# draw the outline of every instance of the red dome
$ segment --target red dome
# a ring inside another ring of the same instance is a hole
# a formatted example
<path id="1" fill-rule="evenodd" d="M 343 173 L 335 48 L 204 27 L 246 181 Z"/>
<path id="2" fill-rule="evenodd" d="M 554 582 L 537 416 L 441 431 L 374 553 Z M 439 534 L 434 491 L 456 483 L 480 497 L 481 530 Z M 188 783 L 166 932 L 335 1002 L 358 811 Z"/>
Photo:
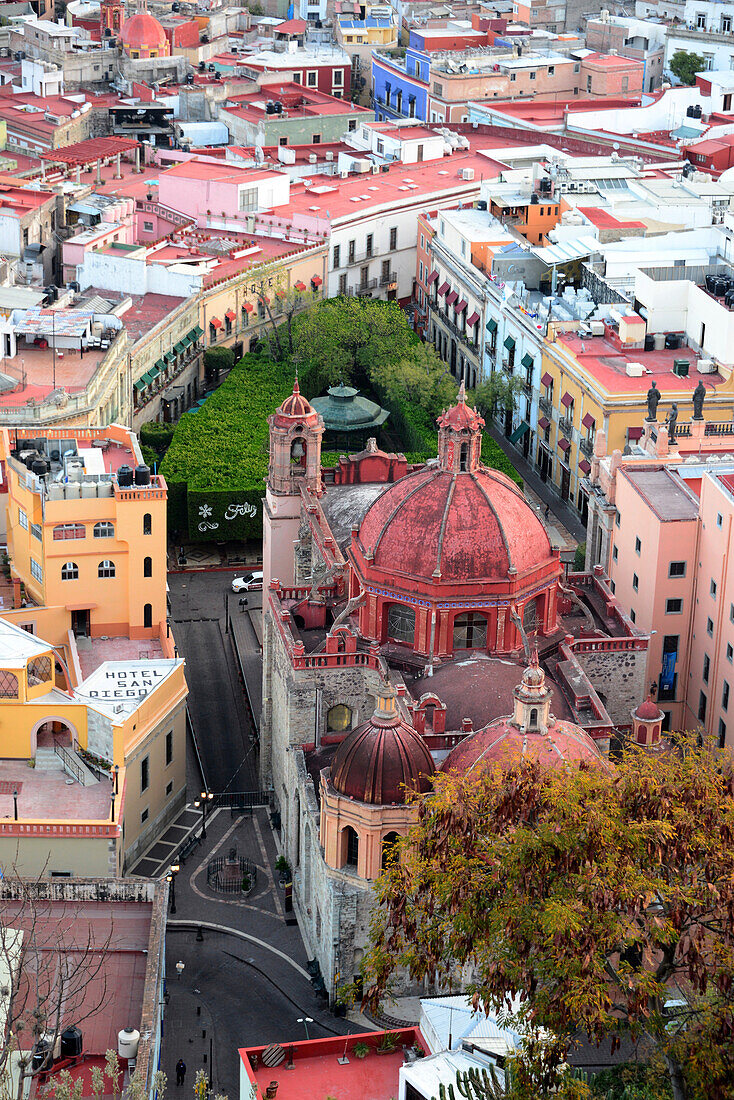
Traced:
<path id="1" fill-rule="evenodd" d="M 123 23 L 121 34 L 124 48 L 142 49 L 147 50 L 166 47 L 167 41 L 163 27 L 158 20 L 145 10 L 134 15 Z"/>
<path id="2" fill-rule="evenodd" d="M 290 427 L 292 420 L 305 420 L 310 423 L 318 420 L 318 414 L 305 397 L 301 395 L 298 380 L 296 376 L 292 394 L 287 397 L 275 414 L 275 425 Z"/>
<path id="3" fill-rule="evenodd" d="M 370 564 L 383 571 L 425 579 L 431 583 L 475 582 L 481 579 L 494 580 L 507 577 L 510 569 L 522 574 L 552 560 L 551 546 L 545 529 L 515 484 L 501 472 L 481 467 L 472 472 L 453 473 L 428 466 L 401 479 L 380 495 L 367 511 L 360 528 L 358 539 L 364 553 L 373 556 Z"/>
<path id="4" fill-rule="evenodd" d="M 448 755 L 441 766 L 443 772 L 457 771 L 464 775 L 479 766 L 497 763 L 508 766 L 522 758 L 536 760 L 542 765 L 549 768 L 563 766 L 569 763 L 588 763 L 607 766 L 593 740 L 584 730 L 570 722 L 551 720 L 546 730 L 532 731 L 520 728 L 506 719 L 499 719 L 459 743 Z"/>
<path id="5" fill-rule="evenodd" d="M 425 792 L 430 789 L 430 777 L 435 771 L 432 757 L 425 743 L 412 726 L 403 720 L 395 703 L 395 693 L 391 688 L 378 693 L 377 708 L 372 718 L 352 731 L 338 747 L 331 767 L 330 782 L 337 792 L 362 802 L 380 805 L 405 803 L 407 790 Z"/>
<path id="6" fill-rule="evenodd" d="M 642 704 L 638 706 L 635 712 L 635 717 L 643 721 L 659 720 L 662 716 L 661 712 L 658 706 L 652 700 L 649 696 Z"/>

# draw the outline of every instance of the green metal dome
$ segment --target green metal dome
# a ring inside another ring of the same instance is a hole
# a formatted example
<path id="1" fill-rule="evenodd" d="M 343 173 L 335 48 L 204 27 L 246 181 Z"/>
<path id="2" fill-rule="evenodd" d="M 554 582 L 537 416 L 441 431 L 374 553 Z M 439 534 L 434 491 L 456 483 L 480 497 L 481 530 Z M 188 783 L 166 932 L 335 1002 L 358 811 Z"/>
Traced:
<path id="1" fill-rule="evenodd" d="M 389 417 L 389 411 L 382 408 L 374 402 L 360 395 L 358 389 L 342 384 L 329 388 L 326 395 L 311 400 L 312 407 L 322 416 L 326 432 L 338 435 L 346 433 L 367 433 L 382 426 Z"/>

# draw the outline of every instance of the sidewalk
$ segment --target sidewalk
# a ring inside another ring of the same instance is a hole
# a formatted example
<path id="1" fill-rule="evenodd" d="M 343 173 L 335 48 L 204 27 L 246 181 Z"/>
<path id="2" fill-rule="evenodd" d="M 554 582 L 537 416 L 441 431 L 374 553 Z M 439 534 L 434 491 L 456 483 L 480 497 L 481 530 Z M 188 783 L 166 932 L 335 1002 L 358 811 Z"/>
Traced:
<path id="1" fill-rule="evenodd" d="M 550 534 L 553 527 L 560 529 L 559 536 L 565 529 L 565 536 L 560 539 L 559 545 L 563 546 L 567 535 L 576 543 L 584 541 L 586 537 L 586 531 L 576 510 L 566 502 L 562 500 L 554 486 L 548 482 L 543 482 L 534 466 L 524 458 L 495 425 L 491 424 L 486 429 L 492 438 L 500 447 L 523 479 L 525 486 L 539 500 L 543 502 L 543 511 L 548 504 L 551 515 L 545 522 Z"/>
<path id="2" fill-rule="evenodd" d="M 262 703 L 262 652 L 261 648 L 262 628 L 262 592 L 244 593 L 248 606 L 242 610 L 239 605 L 239 597 L 234 593 L 228 599 L 229 627 L 229 635 L 232 641 L 243 684 L 250 708 L 254 728 L 259 733 L 259 726 Z"/>

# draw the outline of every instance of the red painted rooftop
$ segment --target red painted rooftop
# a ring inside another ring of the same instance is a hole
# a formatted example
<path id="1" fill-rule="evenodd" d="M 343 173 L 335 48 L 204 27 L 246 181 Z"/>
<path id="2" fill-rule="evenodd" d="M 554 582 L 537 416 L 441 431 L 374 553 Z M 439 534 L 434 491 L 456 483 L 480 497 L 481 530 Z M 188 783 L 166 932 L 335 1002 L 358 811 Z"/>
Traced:
<path id="1" fill-rule="evenodd" d="M 299 19 L 290 19 L 274 27 L 272 32 L 275 34 L 296 35 L 304 33 L 307 28 L 307 22 Z"/>
<path id="2" fill-rule="evenodd" d="M 714 390 L 726 381 L 718 372 L 699 376 L 695 368 L 698 356 L 690 347 L 648 351 L 638 348 L 631 348 L 623 352 L 604 336 L 582 338 L 575 334 L 563 334 L 558 336 L 557 343 L 566 346 L 597 381 L 610 392 L 623 392 L 646 393 L 653 377 L 662 392 L 692 393 L 700 381 L 708 390 Z M 686 359 L 690 365 L 689 375 L 685 378 L 672 373 L 673 364 L 675 359 Z M 638 362 L 649 372 L 637 377 L 626 375 L 626 365 Z"/>
<path id="3" fill-rule="evenodd" d="M 547 732 L 533 732 L 518 728 L 505 719 L 500 719 L 485 728 L 469 736 L 452 750 L 441 766 L 441 770 L 447 772 L 457 771 L 462 774 L 495 764 L 506 767 L 525 759 L 534 760 L 548 768 L 564 767 L 567 763 L 586 763 L 600 765 L 602 758 L 592 738 L 580 727 L 565 721 L 555 721 L 548 728 Z"/>
<path id="4" fill-rule="evenodd" d="M 598 228 L 603 229 L 620 229 L 641 228 L 645 230 L 646 226 L 644 222 L 632 220 L 621 220 L 616 218 L 608 211 L 602 208 L 596 207 L 578 207 L 579 211 L 594 225 Z"/>

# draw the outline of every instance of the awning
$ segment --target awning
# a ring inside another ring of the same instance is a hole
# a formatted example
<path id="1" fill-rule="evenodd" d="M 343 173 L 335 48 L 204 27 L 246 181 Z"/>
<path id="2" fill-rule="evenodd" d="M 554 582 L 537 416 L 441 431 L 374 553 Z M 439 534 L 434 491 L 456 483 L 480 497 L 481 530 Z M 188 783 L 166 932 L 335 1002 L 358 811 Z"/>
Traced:
<path id="1" fill-rule="evenodd" d="M 449 289 L 449 283 L 444 281 L 438 289 L 438 294 L 442 296 L 446 294 Z"/>
<path id="2" fill-rule="evenodd" d="M 590 413 L 586 413 L 583 418 L 581 422 L 582 426 L 588 430 L 595 426 L 595 420 Z"/>
<path id="3" fill-rule="evenodd" d="M 267 295 L 261 293 L 257 296 L 260 303 L 270 304 L 270 299 Z"/>
<path id="4" fill-rule="evenodd" d="M 570 450 L 571 444 L 568 439 L 564 438 L 560 438 L 558 442 L 558 447 L 566 453 Z"/>
<path id="5" fill-rule="evenodd" d="M 582 459 L 579 463 L 579 468 L 584 474 L 588 474 L 591 470 L 591 465 L 586 459 Z"/>
<path id="6" fill-rule="evenodd" d="M 467 319 L 467 327 L 473 327 L 478 322 L 480 318 L 478 313 L 475 310 Z"/>
<path id="7" fill-rule="evenodd" d="M 192 342 L 192 337 L 190 333 L 184 336 L 180 342 L 183 345 L 184 349 L 188 349 Z"/>
<path id="8" fill-rule="evenodd" d="M 434 269 L 426 279 L 427 285 L 431 285 L 438 279 L 439 275 L 438 271 Z"/>
<path id="9" fill-rule="evenodd" d="M 466 300 L 462 299 L 463 300 L 459 301 L 455 308 L 455 311 L 457 315 L 462 313 L 466 310 L 468 303 Z"/>
<path id="10" fill-rule="evenodd" d="M 573 403 L 573 397 L 566 391 L 561 398 L 561 403 L 564 407 L 569 408 Z"/>
<path id="11" fill-rule="evenodd" d="M 163 359 L 156 360 L 155 366 L 158 370 L 159 373 L 166 372 L 167 366 Z"/>
<path id="12" fill-rule="evenodd" d="M 529 429 L 529 424 L 523 420 L 520 425 L 513 431 L 509 438 L 511 443 L 516 444 Z"/>
<path id="13" fill-rule="evenodd" d="M 490 332 L 496 332 L 498 326 L 496 319 L 490 318 L 486 325 L 486 329 Z"/>
<path id="14" fill-rule="evenodd" d="M 204 331 L 197 325 L 191 331 L 191 335 L 195 340 L 200 338 L 204 335 Z"/>
<path id="15" fill-rule="evenodd" d="M 643 428 L 630 427 L 628 430 L 628 437 L 629 441 L 637 441 L 642 437 L 643 433 Z"/>
<path id="16" fill-rule="evenodd" d="M 549 419 L 544 416 L 541 416 L 538 421 L 538 424 L 541 429 L 545 430 L 549 427 L 550 423 Z"/>
<path id="17" fill-rule="evenodd" d="M 134 389 L 139 392 L 145 388 L 148 384 L 144 377 L 134 382 Z"/>
<path id="18" fill-rule="evenodd" d="M 507 336 L 504 341 L 503 345 L 508 351 L 514 349 L 516 342 L 515 338 L 511 336 Z"/>
<path id="19" fill-rule="evenodd" d="M 323 281 L 321 277 L 317 275 L 313 275 L 311 279 L 311 284 L 316 287 L 321 286 Z"/>
<path id="20" fill-rule="evenodd" d="M 297 281 L 294 285 L 295 290 L 299 292 L 303 292 L 307 289 L 305 284 L 301 281 Z"/>
<path id="21" fill-rule="evenodd" d="M 533 366 L 534 361 L 532 356 L 526 352 L 523 356 L 521 360 L 521 364 L 527 369 Z"/>
<path id="22" fill-rule="evenodd" d="M 182 341 L 175 343 L 173 349 L 176 354 L 182 354 L 186 349 L 186 347 Z"/>
<path id="23" fill-rule="evenodd" d="M 146 373 L 151 380 L 156 378 L 161 373 L 161 369 L 157 363 Z"/>
<path id="24" fill-rule="evenodd" d="M 230 309 L 225 312 L 225 318 L 231 322 L 234 322 L 236 319 L 236 313 Z"/>
<path id="25" fill-rule="evenodd" d="M 246 302 L 242 304 L 244 309 L 248 314 L 253 313 L 255 308 L 253 304 L 249 302 Z"/>
<path id="26" fill-rule="evenodd" d="M 541 380 L 542 385 L 545 387 L 552 385 L 553 379 L 551 375 L 547 372 L 545 372 L 542 377 Z"/>
<path id="27" fill-rule="evenodd" d="M 163 358 L 168 364 L 175 362 L 175 353 L 170 350 L 164 353 Z"/>
<path id="28" fill-rule="evenodd" d="M 218 317 L 214 317 L 210 319 L 210 326 L 217 330 L 222 329 L 222 321 Z"/>
<path id="29" fill-rule="evenodd" d="M 456 302 L 458 298 L 458 292 L 452 290 L 451 293 L 447 295 L 446 300 L 446 305 L 449 306 Z"/>
<path id="30" fill-rule="evenodd" d="M 143 374 L 141 381 L 143 381 L 147 384 L 149 384 L 155 379 L 155 375 L 151 369 Z"/>

